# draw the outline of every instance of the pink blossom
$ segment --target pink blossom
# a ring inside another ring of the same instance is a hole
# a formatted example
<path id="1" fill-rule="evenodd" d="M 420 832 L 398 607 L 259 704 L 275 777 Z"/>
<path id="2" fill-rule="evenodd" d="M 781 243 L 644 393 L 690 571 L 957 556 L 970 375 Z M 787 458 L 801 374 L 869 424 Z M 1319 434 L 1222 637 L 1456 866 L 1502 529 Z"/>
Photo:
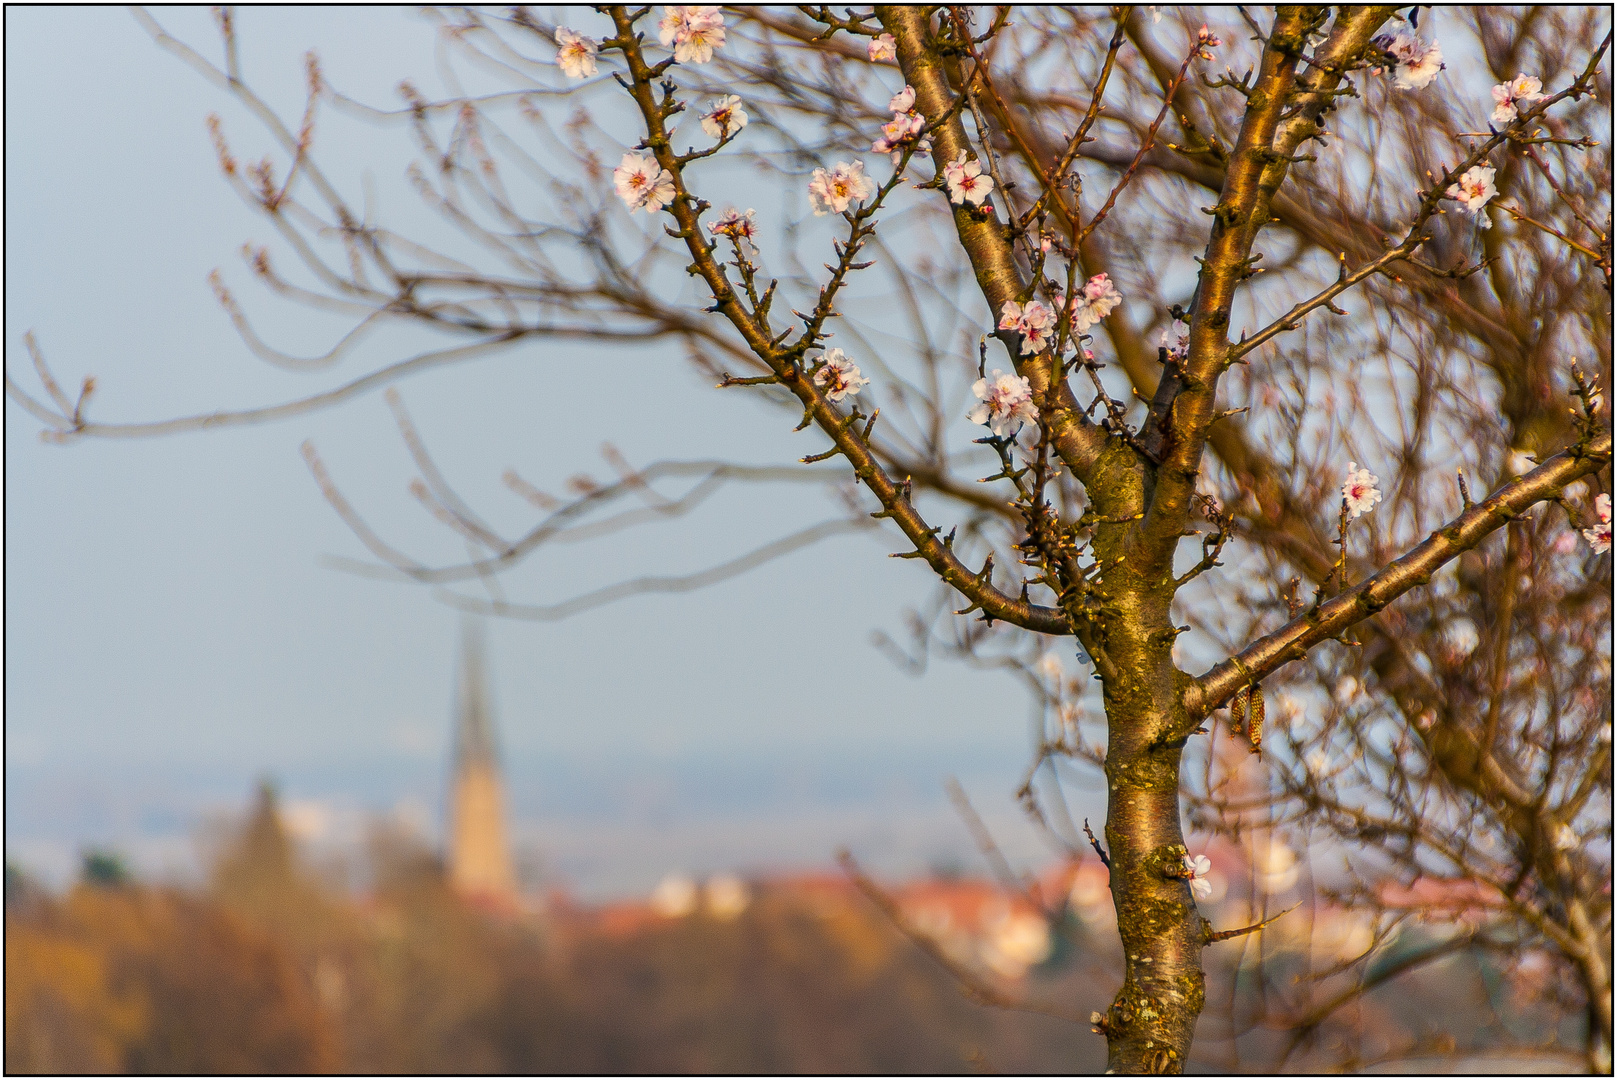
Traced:
<path id="1" fill-rule="evenodd" d="M 710 137 L 721 140 L 745 127 L 749 121 L 743 107 L 742 99 L 735 95 L 729 95 L 715 103 L 713 109 L 701 117 L 702 128 Z"/>
<path id="2" fill-rule="evenodd" d="M 1074 298 L 1073 309 L 1074 328 L 1080 333 L 1085 332 L 1105 318 L 1121 301 L 1121 296 L 1106 273 L 1100 273 L 1091 278 Z"/>
<path id="3" fill-rule="evenodd" d="M 1459 201 L 1465 211 L 1478 216 L 1480 228 L 1491 227 L 1491 220 L 1480 210 L 1498 193 L 1494 184 L 1495 168 L 1485 165 L 1477 165 L 1469 169 L 1459 177 L 1458 181 L 1447 188 L 1445 194 L 1450 198 Z"/>
<path id="4" fill-rule="evenodd" d="M 976 424 L 987 424 L 996 436 L 1004 437 L 1013 434 L 1023 423 L 1037 421 L 1039 414 L 1031 399 L 1031 389 L 1027 378 L 995 369 L 989 376 L 978 380 L 973 386 L 973 393 L 982 401 L 968 415 L 967 419 Z"/>
<path id="5" fill-rule="evenodd" d="M 868 199 L 876 190 L 875 185 L 864 173 L 863 161 L 838 163 L 830 172 L 821 167 L 814 171 L 809 187 L 810 200 L 815 216 L 823 216 L 831 212 L 845 213 L 851 203 Z"/>
<path id="6" fill-rule="evenodd" d="M 994 187 L 993 178 L 982 174 L 981 164 L 975 160 L 967 160 L 967 151 L 961 150 L 956 160 L 944 166 L 944 177 L 951 203 L 959 204 L 967 202 L 979 207 Z"/>
<path id="7" fill-rule="evenodd" d="M 1602 493 L 1596 497 L 1595 503 L 1596 523 L 1591 527 L 1580 530 L 1595 552 L 1602 553 L 1610 549 L 1612 540 L 1612 512 L 1610 495 Z"/>
<path id="8" fill-rule="evenodd" d="M 825 390 L 826 396 L 831 402 L 838 402 L 849 396 L 857 395 L 861 388 L 869 384 L 869 380 L 861 375 L 859 368 L 837 347 L 824 352 L 822 365 L 816 370 L 813 379 L 815 384 Z"/>
<path id="9" fill-rule="evenodd" d="M 723 16 L 718 5 L 670 5 L 665 8 L 665 14 L 659 25 L 659 41 L 663 46 L 674 46 L 676 62 L 702 64 L 711 60 L 714 48 L 722 47 L 725 41 L 725 33 Z"/>
<path id="10" fill-rule="evenodd" d="M 891 34 L 884 33 L 872 39 L 868 46 L 868 57 L 873 62 L 889 61 L 896 58 L 896 44 Z"/>
<path id="11" fill-rule="evenodd" d="M 621 164 L 614 172 L 614 181 L 617 194 L 622 198 L 631 213 L 638 209 L 645 209 L 648 213 L 655 212 L 674 200 L 675 190 L 672 174 L 659 166 L 653 155 L 629 152 L 623 156 Z"/>
<path id="12" fill-rule="evenodd" d="M 1013 330 L 1022 335 L 1021 355 L 1034 355 L 1046 348 L 1055 324 L 1055 313 L 1047 306 L 1034 298 L 1024 306 L 1008 300 L 1002 307 L 1002 314 L 997 328 L 1004 330 Z"/>
<path id="13" fill-rule="evenodd" d="M 1192 856 L 1186 855 L 1183 860 L 1185 875 L 1189 880 L 1191 889 L 1196 899 L 1207 899 L 1212 895 L 1213 887 L 1208 878 L 1211 868 L 1210 859 L 1204 855 Z"/>
<path id="14" fill-rule="evenodd" d="M 906 84 L 903 89 L 891 98 L 889 104 L 889 110 L 895 114 L 904 114 L 913 110 L 916 97 L 916 93 L 912 86 Z"/>
<path id="15" fill-rule="evenodd" d="M 1376 503 L 1382 499 L 1382 493 L 1376 488 L 1379 478 L 1369 473 L 1367 469 L 1358 468 L 1355 462 L 1349 461 L 1348 476 L 1342 490 L 1342 496 L 1347 505 L 1350 518 L 1356 518 L 1373 510 Z"/>
<path id="16" fill-rule="evenodd" d="M 1494 86 L 1490 91 L 1496 105 L 1490 119 L 1494 125 L 1505 125 L 1516 121 L 1520 107 L 1528 107 L 1544 98 L 1540 78 L 1519 73 L 1514 79 Z"/>
<path id="17" fill-rule="evenodd" d="M 925 121 L 918 113 L 909 112 L 897 115 L 882 128 L 882 136 L 872 143 L 872 150 L 879 153 L 889 153 L 895 166 L 902 160 L 904 148 L 914 143 L 918 152 L 925 153 L 931 150 L 931 140 L 921 135 L 925 127 Z"/>
<path id="18" fill-rule="evenodd" d="M 595 75 L 597 68 L 598 43 L 593 40 L 564 27 L 558 27 L 554 36 L 558 48 L 557 61 L 567 77 L 577 79 Z"/>

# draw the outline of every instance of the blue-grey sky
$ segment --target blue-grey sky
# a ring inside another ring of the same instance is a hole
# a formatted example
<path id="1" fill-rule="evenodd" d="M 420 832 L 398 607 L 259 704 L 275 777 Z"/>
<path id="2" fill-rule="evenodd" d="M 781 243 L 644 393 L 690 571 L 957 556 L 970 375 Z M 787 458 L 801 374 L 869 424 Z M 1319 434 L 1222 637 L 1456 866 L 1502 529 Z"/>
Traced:
<path id="1" fill-rule="evenodd" d="M 349 836 L 364 813 L 397 810 L 436 821 L 441 800 L 457 616 L 418 589 L 357 578 L 321 566 L 322 556 L 366 554 L 321 497 L 297 451 L 312 438 L 343 489 L 384 534 L 430 558 L 456 553 L 404 489 L 413 469 L 379 395 L 268 426 L 150 439 L 45 445 L 31 416 L 6 403 L 6 843 L 8 857 L 59 881 L 83 844 L 116 844 L 153 872 L 191 866 L 191 835 L 204 817 L 242 804 L 256 775 L 277 776 L 310 835 Z M 492 665 L 519 836 L 588 896 L 642 890 L 667 871 L 824 864 L 843 841 L 896 871 L 973 854 L 939 787 L 956 772 L 1012 851 L 1039 851 L 1010 798 L 1028 756 L 1027 701 L 1010 677 L 937 663 L 923 679 L 904 676 L 868 644 L 878 627 L 901 636 L 905 606 L 924 602 L 932 582 L 919 564 L 883 558 L 894 537 L 842 537 L 694 595 L 635 598 L 555 624 L 491 624 Z M 203 120 L 218 111 L 240 157 L 252 161 L 270 145 L 241 110 L 162 50 L 121 9 L 6 9 L 6 362 L 15 379 L 37 389 L 21 338 L 31 328 L 65 384 L 96 376 L 95 418 L 130 422 L 290 400 L 422 343 L 397 334 L 347 368 L 316 378 L 272 370 L 243 348 L 205 281 L 217 266 L 278 344 L 317 352 L 328 330 L 299 311 L 268 304 L 235 253 L 244 241 L 272 241 L 270 225 L 240 204 L 221 180 Z M 607 475 L 596 449 L 608 439 L 638 463 L 669 455 L 783 463 L 815 449 L 779 414 L 696 378 L 673 346 L 612 350 L 550 342 L 411 379 L 400 390 L 447 476 L 512 531 L 526 515 L 498 478 L 508 466 L 552 491 L 576 471 Z M 288 115 L 301 107 L 302 52 L 317 47 L 330 82 L 364 100 L 386 101 L 402 76 L 435 90 L 434 30 L 420 16 L 390 9 L 247 9 L 239 17 L 247 75 Z M 694 571 L 837 512 L 818 492 L 754 488 L 721 495 L 698 514 L 602 543 L 555 549 L 513 582 L 513 598 L 550 601 L 636 574 Z M 402 181 L 409 138 L 333 120 L 319 131 L 329 173 L 354 192 L 369 173 L 388 220 L 420 216 Z M 610 413 L 569 409 L 559 387 L 632 370 L 635 392 Z M 206 10 L 156 13 L 181 39 L 218 51 Z"/>

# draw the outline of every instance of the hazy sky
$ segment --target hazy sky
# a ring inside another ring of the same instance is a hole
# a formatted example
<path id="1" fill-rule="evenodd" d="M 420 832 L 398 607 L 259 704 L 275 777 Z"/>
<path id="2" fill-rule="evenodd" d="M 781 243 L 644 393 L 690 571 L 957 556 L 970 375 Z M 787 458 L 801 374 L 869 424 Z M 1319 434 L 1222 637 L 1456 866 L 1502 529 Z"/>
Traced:
<path id="1" fill-rule="evenodd" d="M 360 579 L 322 566 L 321 556 L 366 554 L 318 493 L 297 451 L 312 438 L 344 490 L 386 536 L 428 558 L 457 554 L 405 490 L 413 469 L 379 395 L 269 426 L 151 439 L 43 445 L 33 418 L 6 403 L 6 841 L 8 857 L 60 880 L 84 843 L 116 843 L 150 868 L 185 866 L 200 819 L 243 802 L 256 775 L 277 776 L 311 834 L 351 835 L 363 813 L 398 808 L 437 819 L 448 734 L 457 615 L 417 588 Z M 518 834 L 588 894 L 642 890 L 667 870 L 826 863 L 838 842 L 898 870 L 953 856 L 971 865 L 971 845 L 941 796 L 941 778 L 956 772 L 1013 851 L 1037 851 L 1010 798 L 1028 756 L 1027 702 L 1012 679 L 937 663 L 923 679 L 907 678 L 868 644 L 875 628 L 902 635 L 904 607 L 925 601 L 931 577 L 920 564 L 883 558 L 898 542 L 894 536 L 838 538 L 792 557 L 693 595 L 633 599 L 556 624 L 494 622 L 488 636 Z M 326 376 L 289 375 L 260 363 L 241 344 L 205 281 L 215 266 L 288 351 L 321 351 L 327 328 L 265 299 L 235 253 L 244 241 L 271 241 L 271 226 L 239 203 L 220 178 L 203 120 L 218 111 L 240 157 L 252 161 L 271 146 L 245 113 L 153 42 L 124 10 L 12 8 L 6 10 L 6 360 L 14 379 L 38 391 L 21 339 L 32 328 L 65 385 L 95 375 L 94 418 L 129 422 L 291 400 L 423 344 L 401 334 Z M 447 476 L 512 532 L 529 518 L 498 478 L 508 466 L 552 491 L 578 470 L 607 476 L 597 448 L 609 439 L 637 463 L 665 456 L 780 463 L 818 449 L 779 414 L 693 376 L 676 348 L 600 349 L 547 342 L 410 380 L 400 390 Z M 247 75 L 289 116 L 301 107 L 301 53 L 317 47 L 330 82 L 364 100 L 389 101 L 401 76 L 435 90 L 434 31 L 422 17 L 389 9 L 244 10 L 239 17 Z M 837 512 L 819 493 L 751 488 L 722 496 L 691 518 L 545 554 L 512 584 L 513 598 L 548 602 L 637 574 L 695 571 Z M 328 171 L 352 193 L 370 173 L 386 220 L 421 214 L 400 178 L 411 155 L 407 135 L 332 121 L 320 131 Z M 561 381 L 631 371 L 635 392 L 610 413 L 569 411 Z M 219 44 L 205 9 L 156 13 L 174 33 L 214 56 Z"/>

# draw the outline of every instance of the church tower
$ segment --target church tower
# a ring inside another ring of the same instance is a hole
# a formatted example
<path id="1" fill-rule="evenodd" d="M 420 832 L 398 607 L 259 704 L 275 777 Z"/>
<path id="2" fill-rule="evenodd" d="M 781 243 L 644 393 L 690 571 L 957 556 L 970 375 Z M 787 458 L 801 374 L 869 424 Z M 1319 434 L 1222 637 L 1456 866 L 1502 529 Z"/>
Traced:
<path id="1" fill-rule="evenodd" d="M 515 894 L 510 854 L 506 836 L 504 795 L 495 740 L 491 698 L 487 681 L 482 623 L 468 620 L 462 624 L 461 660 L 456 679 L 454 757 L 449 796 L 449 832 L 448 873 L 451 886 L 464 896 L 497 902 L 513 901 Z"/>

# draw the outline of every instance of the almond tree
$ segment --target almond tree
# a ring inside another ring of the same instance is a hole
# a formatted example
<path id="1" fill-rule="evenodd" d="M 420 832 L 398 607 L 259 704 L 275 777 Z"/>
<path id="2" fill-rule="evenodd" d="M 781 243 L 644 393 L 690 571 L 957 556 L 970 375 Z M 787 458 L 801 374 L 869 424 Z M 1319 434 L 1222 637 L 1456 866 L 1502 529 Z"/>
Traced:
<path id="1" fill-rule="evenodd" d="M 385 320 L 450 329 L 461 342 L 287 406 L 162 423 L 106 424 L 60 390 L 35 350 L 48 402 L 6 389 L 63 440 L 259 421 L 333 403 L 434 365 L 550 335 L 623 342 L 676 337 L 723 388 L 762 394 L 830 444 L 802 462 L 835 462 L 852 517 L 884 523 L 961 604 L 947 632 L 964 655 L 1018 656 L 1029 666 L 1051 637 L 1068 644 L 1098 681 L 1104 749 L 1073 711 L 1041 745 L 1035 770 L 1052 757 L 1089 758 L 1103 769 L 1108 802 L 1103 844 L 1124 956 L 1123 986 L 1096 1026 L 1120 1071 L 1181 1071 L 1206 995 L 1201 951 L 1262 926 L 1213 927 L 1198 911 L 1210 868 L 1180 824 L 1186 792 L 1197 822 L 1250 830 L 1259 807 L 1232 798 L 1197 740 L 1228 703 L 1233 725 L 1255 751 L 1267 721 L 1299 716 L 1307 704 L 1267 712 L 1299 672 L 1371 685 L 1402 740 L 1392 752 L 1335 716 L 1321 735 L 1272 721 L 1269 829 L 1307 822 L 1431 874 L 1435 859 L 1462 870 L 1579 974 L 1593 1064 L 1610 1066 L 1610 818 L 1591 796 L 1610 790 L 1609 705 L 1562 698 L 1581 678 L 1609 686 L 1610 87 L 1598 8 L 1505 17 L 1468 13 L 1473 48 L 1447 57 L 1416 11 L 1279 6 L 1263 19 L 1219 11 L 1217 30 L 1134 9 L 602 7 L 561 27 L 527 11 L 441 15 L 453 43 L 504 74 L 514 89 L 435 102 L 404 86 L 404 109 L 430 169 L 416 170 L 421 192 L 496 269 L 376 227 L 348 204 L 312 154 L 318 106 L 366 109 L 329 89 L 311 56 L 308 108 L 295 132 L 240 79 L 234 25 L 224 13 L 221 67 L 143 19 L 158 41 L 255 111 L 291 162 L 243 167 L 213 125 L 225 177 L 263 212 L 303 266 L 303 281 L 285 277 L 264 248 L 248 251 L 257 274 L 278 293 L 354 313 L 352 340 Z M 782 476 L 776 468 L 622 462 L 620 482 L 556 501 L 512 474 L 508 482 L 546 516 L 524 538 L 497 535 L 440 477 L 395 399 L 421 478 L 415 494 L 483 555 L 462 566 L 428 567 L 398 552 L 360 522 L 308 447 L 308 459 L 331 502 L 382 560 L 436 585 L 487 578 L 621 498 L 674 476 L 704 479 L 678 499 L 653 504 L 677 513 L 715 484 Z M 798 264 L 715 167 L 744 153 L 839 229 L 823 274 Z M 1453 632 L 1467 603 L 1487 605 L 1488 707 L 1479 717 L 1411 635 Z M 1564 563 L 1556 596 L 1522 603 L 1523 567 L 1566 539 L 1592 585 L 1576 628 Z M 1513 860 L 1481 861 L 1467 845 L 1443 845 L 1457 815 L 1474 812 L 1517 853 Z M 450 592 L 460 606 L 552 618 L 607 595 L 549 608 Z M 801 534 L 711 571 L 705 580 L 782 555 L 824 533 Z M 223 285 L 219 298 L 256 352 L 279 358 Z M 1307 757 L 1327 746 L 1372 762 L 1351 775 Z M 1504 579 L 1466 559 L 1497 559 L 1489 538 L 1506 532 Z M 564 122 L 556 97 L 575 84 L 582 106 Z M 954 436 L 963 418 L 984 427 L 970 452 Z M 511 105 L 528 125 L 512 135 L 494 113 Z M 1188 753 L 1208 767 L 1203 783 L 1181 774 Z"/>

